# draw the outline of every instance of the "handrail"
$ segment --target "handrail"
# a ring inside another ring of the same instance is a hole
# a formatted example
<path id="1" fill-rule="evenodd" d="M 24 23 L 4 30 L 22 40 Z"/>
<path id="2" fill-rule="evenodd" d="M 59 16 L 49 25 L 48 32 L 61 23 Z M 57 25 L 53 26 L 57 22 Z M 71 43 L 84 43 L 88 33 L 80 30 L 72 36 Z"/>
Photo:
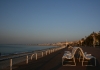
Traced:
<path id="1" fill-rule="evenodd" d="M 22 60 L 22 58 L 25 58 L 25 59 L 23 59 L 22 61 L 26 61 L 27 64 L 29 59 L 32 60 L 33 56 L 36 56 L 34 57 L 37 60 L 38 58 L 42 58 L 44 55 L 47 56 L 47 54 L 49 54 L 49 52 L 48 51 L 50 51 L 50 53 L 52 53 L 57 51 L 66 47 L 54 47 L 54 48 L 49 48 L 49 49 L 41 50 L 42 51 L 30 52 L 31 53 L 21 54 L 21 55 L 10 56 L 8 57 L 7 58 L 5 57 L 5 58 L 0 58 L 0 70 L 5 68 L 9 66 L 12 66 L 10 67 L 11 69 L 10 70 L 12 70 L 12 67 L 13 67 L 13 62 L 15 64 L 15 63 L 19 63 L 20 62 L 20 56 Z M 17 60 L 15 58 L 19 58 L 17 59 L 18 61 L 16 61 L 14 62 L 14 60 Z M 10 60 L 10 63 L 9 63 L 9 60 Z M 41 53 L 43 53 L 41 54 Z M 6 64 L 6 65 L 5 64 Z M 10 64 L 10 65 L 9 65 Z"/>

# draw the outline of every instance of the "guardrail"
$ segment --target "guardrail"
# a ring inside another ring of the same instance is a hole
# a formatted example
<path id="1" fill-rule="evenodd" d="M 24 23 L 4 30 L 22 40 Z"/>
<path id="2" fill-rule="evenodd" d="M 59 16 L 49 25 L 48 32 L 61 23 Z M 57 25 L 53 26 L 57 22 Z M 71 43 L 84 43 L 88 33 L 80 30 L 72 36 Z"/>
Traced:
<path id="1" fill-rule="evenodd" d="M 13 65 L 17 64 L 21 62 L 25 62 L 27 65 L 29 62 L 29 60 L 34 60 L 32 59 L 38 60 L 38 59 L 43 57 L 44 56 L 48 55 L 61 49 L 65 48 L 65 46 L 61 46 L 63 47 L 58 47 L 46 49 L 44 50 L 38 51 L 27 53 L 16 55 L 11 56 L 6 58 L 7 57 L 0 59 L 0 70 L 7 68 L 7 67 L 11 69 L 9 70 L 12 70 Z"/>

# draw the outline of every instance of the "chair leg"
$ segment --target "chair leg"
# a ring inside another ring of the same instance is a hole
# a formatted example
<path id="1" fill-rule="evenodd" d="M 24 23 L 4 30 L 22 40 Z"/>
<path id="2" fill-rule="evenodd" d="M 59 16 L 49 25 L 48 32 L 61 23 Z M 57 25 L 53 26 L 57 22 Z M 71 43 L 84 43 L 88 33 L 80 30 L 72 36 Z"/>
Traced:
<path id="1" fill-rule="evenodd" d="M 76 67 L 76 65 L 75 58 L 73 58 L 73 60 Z"/>
<path id="2" fill-rule="evenodd" d="M 94 58 L 95 60 L 95 67 L 96 65 L 96 58 Z"/>
<path id="3" fill-rule="evenodd" d="M 62 57 L 62 66 L 63 64 L 64 59 Z"/>
<path id="4" fill-rule="evenodd" d="M 92 65 L 83 65 L 85 64 L 83 63 L 88 61 L 84 61 L 84 58 L 82 61 L 82 66 L 94 66 Z M 94 58 L 95 65 L 96 67 L 96 58 Z"/>
<path id="5" fill-rule="evenodd" d="M 83 67 L 84 58 L 82 60 L 82 65 Z"/>

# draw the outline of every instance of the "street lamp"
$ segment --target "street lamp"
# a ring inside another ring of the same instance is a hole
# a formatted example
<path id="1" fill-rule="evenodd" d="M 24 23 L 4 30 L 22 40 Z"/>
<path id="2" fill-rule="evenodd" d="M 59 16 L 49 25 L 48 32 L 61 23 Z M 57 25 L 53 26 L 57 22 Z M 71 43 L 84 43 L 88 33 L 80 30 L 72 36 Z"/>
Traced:
<path id="1" fill-rule="evenodd" d="M 95 38 L 94 34 L 92 35 L 93 39 L 93 47 L 95 47 Z"/>

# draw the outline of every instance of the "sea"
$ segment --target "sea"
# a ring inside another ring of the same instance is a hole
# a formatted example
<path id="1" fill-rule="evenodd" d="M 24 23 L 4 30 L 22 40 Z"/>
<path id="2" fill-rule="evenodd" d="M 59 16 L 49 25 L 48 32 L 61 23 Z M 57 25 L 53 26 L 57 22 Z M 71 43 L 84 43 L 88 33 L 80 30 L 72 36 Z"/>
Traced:
<path id="1" fill-rule="evenodd" d="M 18 54 L 26 52 L 30 52 L 38 50 L 40 50 L 52 48 L 57 46 L 44 46 L 30 45 L 0 45 L 0 56 L 4 56 L 12 54 Z"/>

